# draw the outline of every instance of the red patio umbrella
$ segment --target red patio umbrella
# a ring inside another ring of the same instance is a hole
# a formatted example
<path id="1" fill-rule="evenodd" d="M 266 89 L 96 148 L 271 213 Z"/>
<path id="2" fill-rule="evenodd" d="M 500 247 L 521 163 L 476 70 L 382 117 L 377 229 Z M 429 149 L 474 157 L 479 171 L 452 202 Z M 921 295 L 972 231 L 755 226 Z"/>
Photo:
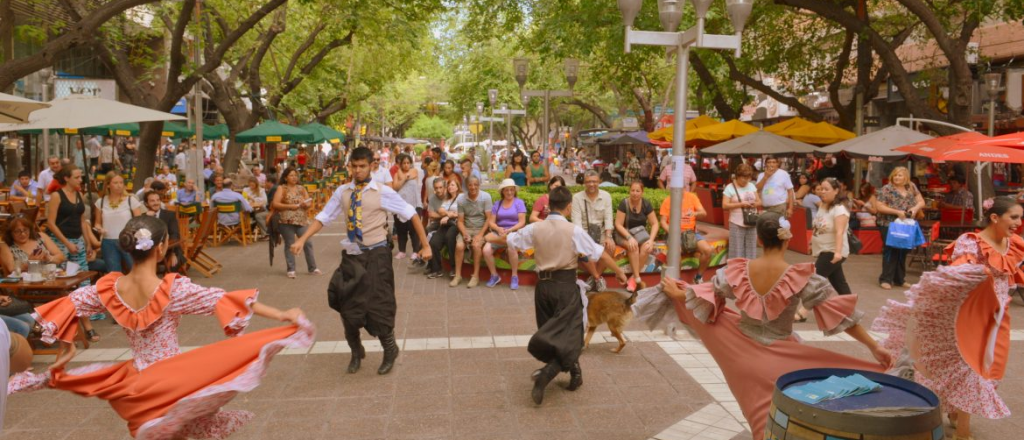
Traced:
<path id="1" fill-rule="evenodd" d="M 893 150 L 906 152 L 916 156 L 930 159 L 934 162 L 974 162 L 979 192 L 982 185 L 982 171 L 987 164 L 996 162 L 1003 163 L 1024 163 L 1024 150 L 988 145 L 981 142 L 993 139 L 977 132 L 969 132 L 931 139 L 913 144 L 896 148 Z M 980 195 L 976 200 L 978 205 L 976 213 L 980 216 L 982 212 L 982 201 Z"/>
<path id="2" fill-rule="evenodd" d="M 1018 132 L 994 137 L 979 141 L 978 144 L 995 146 L 1013 148 L 1019 148 L 1024 149 L 1024 132 Z"/>

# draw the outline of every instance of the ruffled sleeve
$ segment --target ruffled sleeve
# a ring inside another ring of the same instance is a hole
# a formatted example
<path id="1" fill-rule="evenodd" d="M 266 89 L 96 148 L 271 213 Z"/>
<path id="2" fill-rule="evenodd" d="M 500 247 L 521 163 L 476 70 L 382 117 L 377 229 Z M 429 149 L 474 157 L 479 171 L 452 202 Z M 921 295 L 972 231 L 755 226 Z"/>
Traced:
<path id="1" fill-rule="evenodd" d="M 800 293 L 801 298 L 805 307 L 813 309 L 818 327 L 827 337 L 844 331 L 857 324 L 864 315 L 862 311 L 856 310 L 857 295 L 838 295 L 827 279 L 817 274 L 811 276 L 804 288 Z"/>
<path id="2" fill-rule="evenodd" d="M 259 290 L 253 289 L 228 292 L 219 288 L 208 288 L 193 283 L 187 277 L 180 277 L 174 284 L 172 292 L 172 302 L 168 309 L 172 313 L 183 315 L 214 315 L 218 320 L 227 336 L 238 336 L 242 334 L 247 326 L 253 314 L 252 306 L 257 300 Z"/>
<path id="3" fill-rule="evenodd" d="M 725 308 L 725 299 L 735 299 L 734 294 L 724 268 L 718 270 L 709 282 L 686 286 L 686 307 L 693 312 L 694 316 L 703 323 L 714 322 L 716 317 Z"/>
<path id="4" fill-rule="evenodd" d="M 967 233 L 962 235 L 953 243 L 947 246 L 945 251 L 949 256 L 950 265 L 973 264 L 977 264 L 979 255 L 979 244 L 980 238 L 974 233 Z"/>
<path id="5" fill-rule="evenodd" d="M 41 340 L 50 345 L 58 340 L 69 343 L 73 343 L 78 330 L 78 317 L 90 316 L 104 311 L 104 307 L 98 295 L 94 286 L 87 286 L 76 290 L 66 297 L 52 301 L 36 308 L 33 317 L 42 328 Z"/>

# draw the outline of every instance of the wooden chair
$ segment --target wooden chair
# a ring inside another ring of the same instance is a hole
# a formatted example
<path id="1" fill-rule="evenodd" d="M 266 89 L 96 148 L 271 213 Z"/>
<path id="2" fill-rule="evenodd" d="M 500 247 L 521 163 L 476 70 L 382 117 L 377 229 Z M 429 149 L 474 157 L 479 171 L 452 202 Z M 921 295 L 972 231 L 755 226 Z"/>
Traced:
<path id="1" fill-rule="evenodd" d="M 191 245 L 196 231 L 199 227 L 202 221 L 202 215 L 204 211 L 203 206 L 199 203 L 192 203 L 190 204 L 181 204 L 177 205 L 177 209 L 176 216 L 178 221 L 183 251 L 188 249 L 186 244 Z"/>
<path id="2" fill-rule="evenodd" d="M 254 241 L 250 237 L 251 233 L 251 229 L 249 217 L 242 207 L 241 202 L 224 203 L 218 202 L 214 202 L 213 207 L 210 211 L 216 214 L 232 214 L 237 213 L 239 216 L 239 223 L 234 225 L 223 225 L 218 222 L 214 232 L 214 245 L 218 246 L 230 240 L 234 239 L 244 246 L 247 246 L 250 241 Z"/>
<path id="3" fill-rule="evenodd" d="M 203 251 L 208 240 L 217 226 L 217 221 L 216 212 L 212 210 L 208 210 L 204 213 L 199 215 L 200 221 L 200 226 L 196 229 L 192 240 L 187 249 L 184 250 L 185 256 L 185 261 L 178 270 L 182 273 L 187 273 L 188 269 L 193 267 L 202 273 L 208 278 L 220 271 L 224 267 L 215 259 Z"/>

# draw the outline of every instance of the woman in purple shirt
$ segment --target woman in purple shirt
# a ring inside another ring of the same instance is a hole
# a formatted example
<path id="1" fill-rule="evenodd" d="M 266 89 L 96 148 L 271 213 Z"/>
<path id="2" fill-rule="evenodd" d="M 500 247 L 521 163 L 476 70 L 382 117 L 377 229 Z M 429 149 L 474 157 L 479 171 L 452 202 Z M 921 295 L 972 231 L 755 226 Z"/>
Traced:
<path id="1" fill-rule="evenodd" d="M 504 179 L 500 186 L 501 200 L 493 204 L 486 226 L 491 231 L 485 237 L 486 243 L 483 249 L 484 258 L 491 275 L 487 287 L 493 287 L 501 281 L 495 266 L 494 253 L 495 249 L 506 246 L 498 244 L 499 238 L 502 242 L 508 234 L 523 228 L 526 224 L 526 207 L 524 202 L 517 197 L 517 187 L 513 179 Z M 510 286 L 512 290 L 518 289 L 519 284 L 518 275 L 518 252 L 509 249 L 507 258 L 512 270 L 512 274 Z"/>

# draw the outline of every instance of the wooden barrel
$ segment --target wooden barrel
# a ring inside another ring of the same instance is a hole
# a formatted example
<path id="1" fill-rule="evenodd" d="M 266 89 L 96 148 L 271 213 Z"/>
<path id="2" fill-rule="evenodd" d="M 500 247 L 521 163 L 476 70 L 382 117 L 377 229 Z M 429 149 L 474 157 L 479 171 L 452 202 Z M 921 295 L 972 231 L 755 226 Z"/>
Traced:
<path id="1" fill-rule="evenodd" d="M 782 376 L 777 380 L 764 435 L 764 440 L 941 440 L 944 436 L 942 415 L 938 397 L 928 389 L 916 383 L 897 377 L 873 372 L 845 369 L 809 369 L 795 371 Z M 824 401 L 813 405 L 804 403 L 786 396 L 783 390 L 809 382 L 820 381 L 832 376 L 846 377 L 854 374 L 859 374 L 883 386 L 880 390 L 862 395 Z"/>

